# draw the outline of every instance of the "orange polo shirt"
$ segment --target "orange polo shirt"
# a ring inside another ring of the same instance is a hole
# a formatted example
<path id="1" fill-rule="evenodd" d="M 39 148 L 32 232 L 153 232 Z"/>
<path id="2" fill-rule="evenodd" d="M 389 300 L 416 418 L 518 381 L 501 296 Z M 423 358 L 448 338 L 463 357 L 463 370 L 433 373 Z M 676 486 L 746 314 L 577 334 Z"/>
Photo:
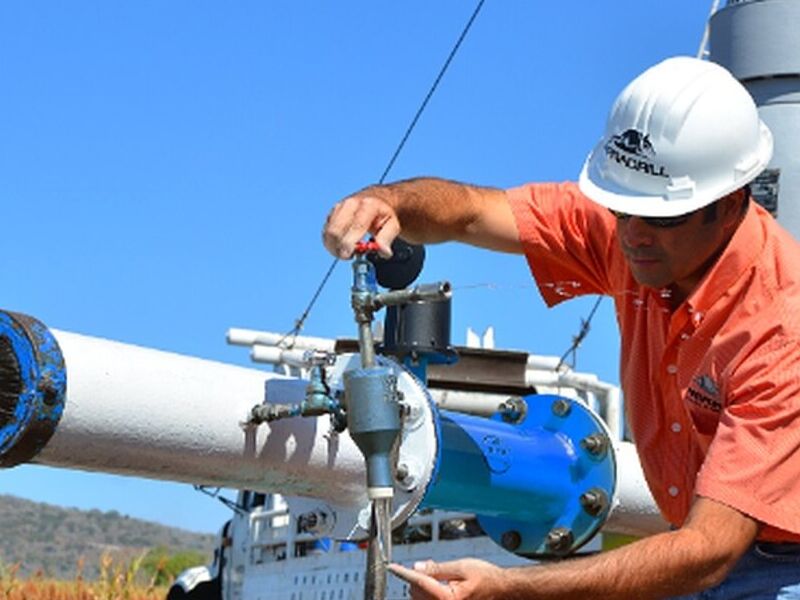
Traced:
<path id="1" fill-rule="evenodd" d="M 526 257 L 546 303 L 551 306 L 572 296 L 594 293 L 612 296 L 621 333 L 621 378 L 627 418 L 651 492 L 666 519 L 678 527 L 685 521 L 695 494 L 722 502 L 763 523 L 759 540 L 800 542 L 800 245 L 754 202 L 721 257 L 683 304 L 672 313 L 660 290 L 640 286 L 633 278 L 615 239 L 615 221 L 608 211 L 584 197 L 575 183 L 528 185 L 507 191 Z"/>

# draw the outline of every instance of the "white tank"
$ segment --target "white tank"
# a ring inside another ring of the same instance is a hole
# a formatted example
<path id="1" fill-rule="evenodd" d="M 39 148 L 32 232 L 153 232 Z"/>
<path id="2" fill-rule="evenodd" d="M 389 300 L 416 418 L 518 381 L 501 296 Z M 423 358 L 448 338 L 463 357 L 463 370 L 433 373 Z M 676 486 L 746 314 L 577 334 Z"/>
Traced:
<path id="1" fill-rule="evenodd" d="M 774 155 L 767 169 L 752 185 L 757 200 L 775 215 L 780 223 L 796 237 L 800 239 L 800 205 L 796 202 L 800 193 L 800 35 L 797 28 L 800 23 L 800 3 L 795 0 L 729 0 L 726 6 L 714 14 L 710 21 L 710 59 L 724 66 L 745 85 L 755 100 L 761 117 L 771 130 L 775 140 Z"/>

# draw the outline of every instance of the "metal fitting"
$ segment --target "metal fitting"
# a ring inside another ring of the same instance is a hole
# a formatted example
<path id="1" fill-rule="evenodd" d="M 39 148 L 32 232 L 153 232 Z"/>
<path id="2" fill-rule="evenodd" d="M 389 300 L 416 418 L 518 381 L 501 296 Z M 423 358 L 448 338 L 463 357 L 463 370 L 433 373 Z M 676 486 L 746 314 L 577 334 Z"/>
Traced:
<path id="1" fill-rule="evenodd" d="M 553 402 L 552 406 L 552 410 L 553 414 L 559 417 L 564 417 L 568 416 L 571 411 L 571 405 L 569 401 L 563 398 L 559 398 Z"/>
<path id="2" fill-rule="evenodd" d="M 499 405 L 498 410 L 503 421 L 514 424 L 521 422 L 525 417 L 527 410 L 527 405 L 520 397 L 515 396 L 510 397 Z"/>
<path id="3" fill-rule="evenodd" d="M 416 302 L 432 302 L 445 300 L 450 298 L 452 294 L 451 286 L 449 282 L 438 282 L 430 284 L 422 284 L 409 288 L 376 294 L 374 297 L 374 306 L 376 309 L 386 306 L 401 305 Z"/>
<path id="4" fill-rule="evenodd" d="M 598 516 L 607 510 L 609 506 L 609 499 L 607 494 L 603 489 L 594 487 L 583 493 L 579 499 L 581 505 L 586 513 L 594 517 Z"/>
<path id="5" fill-rule="evenodd" d="M 325 370 L 319 365 L 315 365 L 311 370 L 309 376 L 309 383 L 306 390 L 306 395 L 301 410 L 302 416 L 317 416 L 329 413 L 333 413 L 336 402 L 331 398 L 330 391 L 326 381 Z"/>
<path id="6" fill-rule="evenodd" d="M 314 534 L 322 533 L 326 528 L 327 521 L 328 517 L 327 514 L 321 511 L 313 511 L 300 515 L 298 518 L 298 529 L 302 532 Z"/>
<path id="7" fill-rule="evenodd" d="M 303 351 L 303 355 L 304 363 L 309 366 L 333 366 L 336 361 L 336 354 L 333 352 L 329 352 L 322 350 L 311 349 Z"/>
<path id="8" fill-rule="evenodd" d="M 521 546 L 522 540 L 521 536 L 519 532 L 515 530 L 508 530 L 502 534 L 501 539 L 501 546 L 505 549 L 512 552 L 516 550 Z"/>
<path id="9" fill-rule="evenodd" d="M 546 545 L 549 551 L 553 554 L 560 556 L 568 554 L 571 549 L 574 542 L 574 537 L 572 532 L 569 528 L 563 527 L 556 527 L 549 532 L 546 539 Z"/>
<path id="10" fill-rule="evenodd" d="M 250 418 L 248 424 L 257 425 L 266 422 L 292 417 L 299 416 L 301 411 L 300 404 L 262 404 L 252 407 Z"/>
<path id="11" fill-rule="evenodd" d="M 581 440 L 581 447 L 590 454 L 597 457 L 605 456 L 608 450 L 609 444 L 608 438 L 604 433 L 596 432 L 586 437 Z"/>
<path id="12" fill-rule="evenodd" d="M 411 492 L 417 487 L 418 482 L 418 478 L 412 466 L 405 463 L 400 463 L 397 468 L 395 474 L 395 478 L 397 482 L 404 491 Z"/>

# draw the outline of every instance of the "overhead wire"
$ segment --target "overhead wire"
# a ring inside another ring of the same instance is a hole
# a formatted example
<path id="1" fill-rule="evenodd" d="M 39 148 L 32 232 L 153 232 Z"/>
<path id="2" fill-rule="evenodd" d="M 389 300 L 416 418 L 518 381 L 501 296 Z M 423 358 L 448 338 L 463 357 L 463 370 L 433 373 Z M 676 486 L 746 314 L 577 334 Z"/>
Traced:
<path id="1" fill-rule="evenodd" d="M 479 0 L 470 17 L 429 89 L 383 171 L 377 184 L 383 184 L 412 133 L 458 51 L 481 10 L 486 0 Z M 338 257 L 334 258 L 302 314 L 296 319 L 293 327 L 279 340 L 278 345 L 282 344 L 284 340 L 299 335 L 311 311 L 339 261 Z M 291 343 L 287 345 L 291 347 Z"/>
<path id="2" fill-rule="evenodd" d="M 555 369 L 555 371 L 559 371 L 566 361 L 568 356 L 573 356 L 568 367 L 575 368 L 577 361 L 577 350 L 587 336 L 590 330 L 592 320 L 604 296 L 598 296 L 594 305 L 586 319 L 581 318 L 581 325 L 578 333 L 573 337 L 573 341 L 569 348 L 565 351 Z"/>

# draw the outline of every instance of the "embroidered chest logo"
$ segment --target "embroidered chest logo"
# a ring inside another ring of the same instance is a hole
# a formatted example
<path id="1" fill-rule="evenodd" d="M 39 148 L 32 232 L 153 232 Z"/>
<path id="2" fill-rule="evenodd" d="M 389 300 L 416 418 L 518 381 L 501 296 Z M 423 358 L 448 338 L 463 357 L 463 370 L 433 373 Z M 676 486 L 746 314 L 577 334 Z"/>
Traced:
<path id="1" fill-rule="evenodd" d="M 719 389 L 715 381 L 708 375 L 699 375 L 693 379 L 687 390 L 686 398 L 691 403 L 716 412 L 720 412 L 722 408 Z"/>

